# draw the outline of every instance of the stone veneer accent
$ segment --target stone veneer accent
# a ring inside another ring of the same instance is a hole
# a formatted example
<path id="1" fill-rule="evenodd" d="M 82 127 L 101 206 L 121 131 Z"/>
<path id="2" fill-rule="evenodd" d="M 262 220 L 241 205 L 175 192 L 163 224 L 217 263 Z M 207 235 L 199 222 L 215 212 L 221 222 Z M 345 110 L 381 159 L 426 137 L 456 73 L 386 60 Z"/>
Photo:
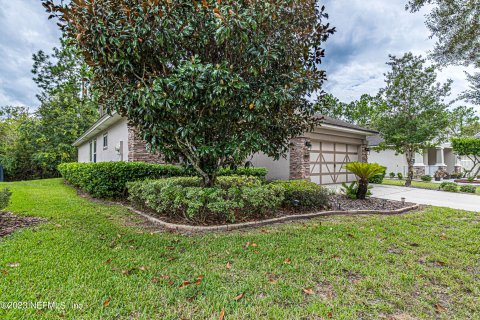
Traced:
<path id="1" fill-rule="evenodd" d="M 309 149 L 307 145 L 310 141 L 310 139 L 305 137 L 299 137 L 291 140 L 290 145 L 290 179 L 310 179 L 310 154 Z"/>
<path id="2" fill-rule="evenodd" d="M 367 141 L 365 139 L 360 147 L 360 154 L 359 161 L 362 162 L 368 162 L 368 154 L 369 150 Z"/>
<path id="3" fill-rule="evenodd" d="M 142 139 L 139 136 L 136 129 L 128 126 L 128 161 L 138 161 L 150 163 L 165 164 L 165 162 L 162 156 L 158 154 L 154 154 L 148 151 L 146 147 L 146 142 Z"/>
<path id="4" fill-rule="evenodd" d="M 419 178 L 425 175 L 426 171 L 425 170 L 425 166 L 414 166 L 413 169 L 414 178 Z"/>

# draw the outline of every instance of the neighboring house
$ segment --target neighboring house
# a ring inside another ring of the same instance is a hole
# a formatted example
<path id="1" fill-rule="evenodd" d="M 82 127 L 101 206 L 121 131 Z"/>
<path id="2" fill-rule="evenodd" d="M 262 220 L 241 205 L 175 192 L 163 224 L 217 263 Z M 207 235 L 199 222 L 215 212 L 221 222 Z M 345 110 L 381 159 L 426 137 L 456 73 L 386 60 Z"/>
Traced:
<path id="1" fill-rule="evenodd" d="M 290 152 L 286 157 L 276 161 L 262 154 L 256 154 L 247 160 L 256 167 L 266 167 L 269 172 L 267 179 L 307 179 L 320 184 L 332 184 L 357 180 L 354 175 L 347 173 L 343 167 L 346 163 L 354 161 L 367 161 L 368 148 L 367 143 L 367 136 L 373 135 L 378 132 L 324 116 L 323 124 L 312 132 L 291 140 Z M 141 161 L 159 163 L 163 163 L 162 157 L 148 152 L 145 142 L 139 138 L 134 129 L 128 126 L 128 120 L 115 113 L 111 115 L 104 115 L 76 141 L 72 144 L 78 147 L 78 162 L 132 161 Z"/>
<path id="2" fill-rule="evenodd" d="M 415 178 L 424 175 L 429 175 L 433 176 L 435 172 L 440 168 L 444 169 L 449 173 L 461 173 L 463 169 L 469 169 L 474 163 L 465 156 L 461 157 L 454 154 L 451 143 L 445 143 L 435 147 L 429 148 L 422 153 L 415 154 L 414 173 Z M 389 150 L 375 151 L 375 147 L 384 141 L 378 134 L 367 138 L 370 150 L 369 157 L 369 161 L 378 163 L 383 166 L 387 167 L 387 174 L 391 172 L 398 173 L 402 173 L 405 177 L 408 173 L 408 165 L 404 154 L 398 154 L 393 150 Z"/>

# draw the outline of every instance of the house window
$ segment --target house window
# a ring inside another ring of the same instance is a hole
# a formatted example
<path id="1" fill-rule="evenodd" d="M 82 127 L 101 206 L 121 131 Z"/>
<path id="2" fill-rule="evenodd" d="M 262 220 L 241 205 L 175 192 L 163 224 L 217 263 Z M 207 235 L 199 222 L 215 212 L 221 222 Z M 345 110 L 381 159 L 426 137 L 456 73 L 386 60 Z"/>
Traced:
<path id="1" fill-rule="evenodd" d="M 104 150 L 108 149 L 108 132 L 104 134 L 103 137 L 103 148 Z"/>
<path id="2" fill-rule="evenodd" d="M 97 161 L 97 146 L 96 139 L 89 142 L 91 143 L 89 145 L 90 149 L 90 162 L 92 162 L 96 163 Z"/>

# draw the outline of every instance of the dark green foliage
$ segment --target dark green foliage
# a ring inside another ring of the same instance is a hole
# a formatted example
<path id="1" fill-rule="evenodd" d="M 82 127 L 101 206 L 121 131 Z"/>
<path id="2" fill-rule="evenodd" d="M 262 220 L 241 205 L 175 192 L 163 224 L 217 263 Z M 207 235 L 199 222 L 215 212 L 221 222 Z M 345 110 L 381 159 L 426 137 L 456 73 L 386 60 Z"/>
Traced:
<path id="1" fill-rule="evenodd" d="M 383 170 L 383 172 L 379 174 L 375 175 L 368 179 L 368 181 L 369 183 L 382 184 L 383 181 L 386 175 L 386 170 L 387 168 L 382 166 Z"/>
<path id="2" fill-rule="evenodd" d="M 148 178 L 152 179 L 184 175 L 184 171 L 181 167 L 170 165 L 164 165 L 150 164 L 139 162 L 103 162 L 101 163 L 67 163 L 59 165 L 58 169 L 65 180 L 74 186 L 79 188 L 97 198 L 117 198 L 125 195 L 126 187 L 126 183 L 130 181 L 142 180 Z"/>
<path id="3" fill-rule="evenodd" d="M 470 170 L 465 173 L 469 176 L 476 177 L 480 172 L 480 138 L 470 137 L 463 137 L 461 138 L 452 138 L 451 140 L 453 149 L 456 154 L 467 157 L 471 160 L 473 164 Z"/>
<path id="4" fill-rule="evenodd" d="M 8 205 L 12 194 L 9 190 L 10 189 L 4 188 L 6 189 L 0 190 L 0 210 L 1 210 L 5 209 Z"/>
<path id="5" fill-rule="evenodd" d="M 390 172 L 389 175 L 392 180 L 395 176 L 395 173 L 394 172 Z"/>
<path id="6" fill-rule="evenodd" d="M 348 198 L 353 199 L 358 199 L 358 193 L 359 185 L 357 181 L 355 181 L 350 184 L 348 184 L 344 182 L 342 184 L 342 191 Z M 366 194 L 364 199 L 370 197 L 372 194 L 370 190 L 371 188 L 372 190 L 372 186 L 368 186 Z"/>
<path id="7" fill-rule="evenodd" d="M 397 176 L 399 180 L 403 180 L 403 174 L 399 172 L 398 171 Z"/>
<path id="8" fill-rule="evenodd" d="M 326 209 L 329 205 L 328 194 L 328 189 L 315 183 L 303 180 L 279 180 L 271 182 L 272 184 L 281 186 L 285 191 L 285 197 L 282 206 L 288 208 L 295 210 L 301 210 L 305 211 Z"/>
<path id="9" fill-rule="evenodd" d="M 62 41 L 62 48 L 54 48 L 54 53 L 51 57 L 41 51 L 33 56 L 34 63 L 33 68 L 34 80 L 40 90 L 37 96 L 41 104 L 35 112 L 29 113 L 28 109 L 21 107 L 0 107 L 0 163 L 4 166 L 7 180 L 22 180 L 55 177 L 59 175 L 57 168 L 59 163 L 77 161 L 77 149 L 71 144 L 96 120 L 98 114 L 94 96 L 88 89 L 89 75 L 88 69 L 72 47 Z"/>
<path id="10" fill-rule="evenodd" d="M 433 179 L 432 176 L 428 175 L 423 175 L 422 177 L 421 175 L 421 180 L 427 182 L 433 181 L 431 180 Z"/>
<path id="11" fill-rule="evenodd" d="M 154 164 L 139 162 L 101 162 L 99 163 L 65 163 L 58 166 L 58 169 L 65 180 L 96 198 L 118 198 L 126 196 L 126 183 L 132 181 L 148 179 L 157 179 L 167 177 L 175 177 L 192 175 L 191 171 L 179 166 Z M 264 179 L 268 171 L 264 168 L 246 168 L 248 169 L 228 170 L 221 171 L 221 174 L 227 176 L 249 175 Z"/>
<path id="12" fill-rule="evenodd" d="M 315 116 L 314 103 L 308 96 L 313 92 L 322 93 L 321 87 L 326 76 L 320 65 L 324 53 L 323 44 L 336 30 L 323 22 L 329 17 L 315 0 L 295 1 L 288 0 L 222 1 L 215 0 L 193 1 L 189 0 L 169 1 L 132 1 L 126 0 L 66 1 L 42 0 L 49 13 L 59 18 L 65 35 L 76 43 L 94 72 L 93 87 L 98 91 L 102 105 L 109 111 L 116 110 L 140 131 L 153 150 L 158 151 L 170 162 L 176 162 L 180 157 L 189 163 L 202 177 L 206 186 L 213 185 L 218 170 L 226 164 L 239 164 L 252 154 L 261 151 L 270 156 L 277 158 L 287 153 L 290 139 L 311 129 L 318 121 Z"/>
<path id="13" fill-rule="evenodd" d="M 454 192 L 458 192 L 458 185 L 456 183 L 452 182 L 443 182 L 439 185 L 439 189 L 444 190 L 442 191 Z"/>
<path id="14" fill-rule="evenodd" d="M 160 214 L 195 223 L 201 223 L 208 219 L 223 222 L 234 222 L 238 219 L 247 219 L 252 216 L 267 216 L 280 207 L 284 197 L 284 188 L 273 184 L 263 185 L 258 178 L 252 177 L 232 176 L 228 177 L 218 177 L 216 186 L 203 188 L 201 179 L 196 177 L 169 178 L 165 179 L 133 182 L 128 183 L 129 199 L 134 203 L 151 209 Z"/>
<path id="15" fill-rule="evenodd" d="M 462 192 L 469 193 L 476 193 L 476 187 L 472 185 L 461 185 L 460 187 L 460 191 Z"/>
<path id="16" fill-rule="evenodd" d="M 376 128 L 376 123 L 384 108 L 384 106 L 381 100 L 366 94 L 362 95 L 359 100 L 348 103 L 339 102 L 339 99 L 330 94 L 327 94 L 318 101 L 316 107 L 321 114 L 346 121 L 350 123 L 371 128 Z"/>

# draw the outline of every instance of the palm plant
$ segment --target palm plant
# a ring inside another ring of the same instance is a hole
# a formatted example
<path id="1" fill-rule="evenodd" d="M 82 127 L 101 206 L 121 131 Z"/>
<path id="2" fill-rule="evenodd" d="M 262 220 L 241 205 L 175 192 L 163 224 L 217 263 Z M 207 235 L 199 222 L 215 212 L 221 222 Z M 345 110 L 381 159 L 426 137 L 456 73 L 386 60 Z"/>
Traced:
<path id="1" fill-rule="evenodd" d="M 357 176 L 358 180 L 357 199 L 361 199 L 365 200 L 368 192 L 368 181 L 372 176 L 383 173 L 385 168 L 376 163 L 352 162 L 345 165 L 345 169 L 351 172 Z"/>

